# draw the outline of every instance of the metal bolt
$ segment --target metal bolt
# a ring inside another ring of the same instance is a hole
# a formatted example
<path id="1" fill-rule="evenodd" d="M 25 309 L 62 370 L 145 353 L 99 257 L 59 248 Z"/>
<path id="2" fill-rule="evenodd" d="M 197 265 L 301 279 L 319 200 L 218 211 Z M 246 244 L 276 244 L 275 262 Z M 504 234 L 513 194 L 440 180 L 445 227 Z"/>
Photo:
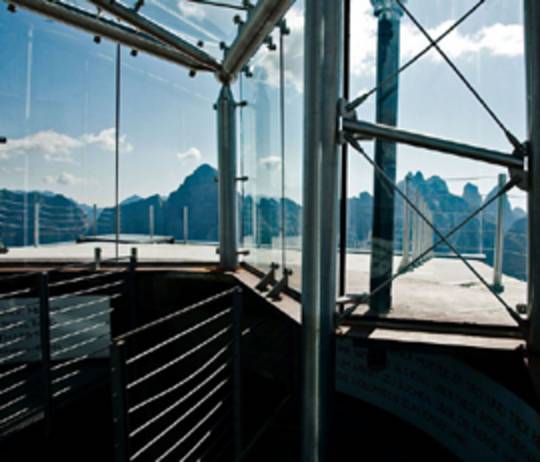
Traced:
<path id="1" fill-rule="evenodd" d="M 93 39 L 96 44 L 102 43 L 101 42 L 101 37 L 96 35 Z"/>

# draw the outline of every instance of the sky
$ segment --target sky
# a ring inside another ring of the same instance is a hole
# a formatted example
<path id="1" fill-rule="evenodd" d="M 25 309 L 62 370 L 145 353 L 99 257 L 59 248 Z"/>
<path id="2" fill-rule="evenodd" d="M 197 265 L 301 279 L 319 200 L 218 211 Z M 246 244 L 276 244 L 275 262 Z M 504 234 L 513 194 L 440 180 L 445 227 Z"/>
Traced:
<path id="1" fill-rule="evenodd" d="M 96 44 L 88 34 L 22 11 L 12 14 L 0 12 L 0 134 L 9 138 L 8 144 L 0 147 L 0 187 L 22 190 L 55 190 L 86 204 L 110 205 L 114 204 L 115 45 L 106 41 Z M 169 194 L 202 162 L 216 166 L 216 130 L 214 105 L 220 86 L 213 76 L 200 74 L 191 79 L 186 70 L 140 53 L 134 57 L 127 48 L 121 48 L 120 175 L 120 199 L 135 195 Z M 521 0 L 488 0 L 470 18 L 440 44 L 518 139 L 525 138 L 525 87 Z M 509 152 L 509 145 L 499 129 L 434 50 L 400 75 L 399 126 Z M 262 48 L 252 60 L 253 78 L 241 78 L 234 86 L 235 95 L 249 102 L 238 114 L 240 164 L 249 179 L 245 186 L 247 193 L 278 197 L 280 192 L 279 52 Z M 303 3 L 297 1 L 286 17 L 291 33 L 284 40 L 285 80 L 285 159 L 286 195 L 301 202 L 303 62 Z M 191 3 L 186 0 L 147 0 L 141 12 L 192 42 L 203 40 L 205 50 L 220 58 L 219 42 L 231 43 L 237 30 L 231 19 L 236 12 Z M 425 176 L 438 175 L 448 180 L 451 190 L 459 195 L 466 181 L 473 181 L 484 195 L 493 187 L 502 168 L 402 146 L 398 147 L 398 179 L 410 171 L 421 170 Z M 351 43 L 351 92 L 354 97 L 374 85 L 377 22 L 369 0 L 352 0 Z M 438 36 L 473 4 L 468 0 L 409 0 L 407 5 L 432 35 Z M 351 152 L 348 184 L 350 196 L 372 190 L 373 172 L 366 162 Z M 410 20 L 404 17 L 401 23 L 401 61 L 409 59 L 427 43 Z M 374 121 L 374 98 L 369 99 L 357 112 L 360 119 Z M 510 196 L 513 205 L 525 206 L 524 194 L 516 189 Z M 372 153 L 372 143 L 365 142 L 366 151 Z M 90 8 L 86 2 L 78 0 L 77 5 Z"/>

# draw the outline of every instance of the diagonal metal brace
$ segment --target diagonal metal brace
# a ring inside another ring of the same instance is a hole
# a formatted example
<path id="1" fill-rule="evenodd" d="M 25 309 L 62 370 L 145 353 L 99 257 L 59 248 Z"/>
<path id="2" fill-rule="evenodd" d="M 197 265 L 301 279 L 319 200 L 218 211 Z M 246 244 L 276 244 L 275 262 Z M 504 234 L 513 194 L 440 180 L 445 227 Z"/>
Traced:
<path id="1" fill-rule="evenodd" d="M 255 287 L 255 289 L 259 291 L 264 292 L 268 290 L 268 286 L 276 282 L 275 271 L 279 268 L 279 264 L 272 262 L 270 265 L 270 269 Z"/>
<path id="2" fill-rule="evenodd" d="M 281 294 L 284 289 L 288 288 L 288 282 L 289 276 L 293 273 L 291 269 L 283 268 L 282 278 L 273 287 L 266 296 L 274 301 L 278 301 L 282 299 Z"/>

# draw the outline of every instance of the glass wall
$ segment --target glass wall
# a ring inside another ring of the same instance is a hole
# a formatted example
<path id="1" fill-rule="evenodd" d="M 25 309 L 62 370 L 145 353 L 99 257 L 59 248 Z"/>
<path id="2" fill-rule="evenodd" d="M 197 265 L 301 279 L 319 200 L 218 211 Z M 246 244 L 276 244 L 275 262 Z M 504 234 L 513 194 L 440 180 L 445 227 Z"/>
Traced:
<path id="1" fill-rule="evenodd" d="M 247 103 L 242 109 L 240 115 L 240 173 L 249 179 L 240 189 L 243 202 L 241 218 L 242 245 L 251 252 L 245 259 L 248 263 L 266 271 L 272 262 L 281 266 L 276 275 L 281 278 L 283 267 L 290 271 L 289 285 L 300 290 L 301 263 L 302 167 L 303 63 L 303 2 L 296 2 L 285 17 L 285 22 L 275 29 L 272 35 L 272 44 L 263 46 L 251 61 L 249 71 L 241 76 L 238 86 L 239 97 Z"/>
<path id="2" fill-rule="evenodd" d="M 7 138 L 7 144 L 0 144 L 0 244 L 10 249 L 10 254 L 23 260 L 27 257 L 46 254 L 43 248 L 20 252 L 19 248 L 71 241 L 92 232 L 95 206 L 99 209 L 113 202 L 114 158 L 111 149 L 114 130 L 114 46 L 107 42 L 95 43 L 92 36 L 22 11 L 15 14 L 3 13 L 0 17 L 0 108 L 0 135 Z"/>
<path id="3" fill-rule="evenodd" d="M 413 202 L 410 206 L 394 191 L 393 239 L 385 244 L 393 249 L 393 274 L 405 270 L 393 283 L 390 316 L 506 324 L 510 319 L 500 301 L 491 293 L 493 288 L 510 308 L 526 301 L 526 255 L 527 231 L 524 193 L 515 188 L 500 201 L 488 202 L 498 193 L 501 175 L 509 175 L 504 168 L 398 144 L 394 182 Z M 525 73 L 523 38 L 522 2 L 508 2 L 496 0 L 481 5 L 439 43 L 445 58 L 433 48 L 399 74 L 397 127 L 512 154 L 514 148 L 504 131 L 512 133 L 518 141 L 526 137 Z M 392 24 L 388 20 L 376 18 L 370 0 L 352 1 L 351 72 L 351 96 L 369 95 L 358 109 L 358 119 L 376 122 L 376 116 L 376 88 L 377 66 L 377 46 L 383 47 L 389 30 L 399 30 L 399 64 L 403 66 L 429 44 L 415 23 L 420 22 L 434 39 L 439 37 L 472 8 L 474 4 L 460 0 L 430 3 L 412 0 L 406 3 L 407 12 Z M 351 292 L 371 292 L 370 279 L 374 266 L 370 253 L 379 236 L 372 236 L 373 213 L 381 217 L 381 202 L 374 203 L 374 172 L 362 155 L 351 149 L 348 188 L 349 195 L 347 289 Z M 503 276 L 500 282 L 495 275 L 496 247 L 496 231 L 499 224 L 503 230 L 503 244 L 501 250 Z M 455 228 L 485 203 L 486 209 L 450 235 L 450 246 L 442 242 L 429 252 L 430 247 Z M 447 63 L 449 59 L 484 101 L 480 103 L 457 74 Z M 370 140 L 360 143 L 370 158 L 375 158 L 375 146 Z M 435 225 L 436 231 L 427 226 L 420 213 Z M 379 181 L 385 189 L 391 186 L 379 176 Z M 466 264 L 457 257 L 452 247 L 460 253 Z M 482 105 L 487 104 L 492 114 Z"/>

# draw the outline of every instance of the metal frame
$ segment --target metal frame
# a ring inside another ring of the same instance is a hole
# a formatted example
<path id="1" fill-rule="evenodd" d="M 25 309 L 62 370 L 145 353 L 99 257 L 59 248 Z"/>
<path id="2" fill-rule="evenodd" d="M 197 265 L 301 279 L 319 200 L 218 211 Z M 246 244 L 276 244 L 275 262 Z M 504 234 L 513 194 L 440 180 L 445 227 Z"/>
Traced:
<path id="1" fill-rule="evenodd" d="M 246 22 L 240 25 L 239 33 L 230 47 L 226 50 L 223 62 L 223 69 L 220 75 L 221 82 L 231 82 L 255 53 L 283 16 L 294 2 L 294 0 L 265 0 L 259 2 L 252 10 L 248 10 L 248 17 Z"/>
<path id="2" fill-rule="evenodd" d="M 528 184 L 529 188 L 528 203 L 529 225 L 528 296 L 529 328 L 528 347 L 534 353 L 540 353 L 540 234 L 540 191 L 539 187 L 540 179 L 540 60 L 540 3 L 535 0 L 524 0 L 525 10 L 524 20 L 525 28 L 525 44 L 527 72 L 528 133 L 530 142 L 530 153 L 528 165 Z"/>
<path id="3" fill-rule="evenodd" d="M 41 0 L 12 0 L 11 3 L 69 25 L 122 44 L 185 67 L 204 70 L 201 66 L 186 55 L 156 40 L 152 37 L 108 19 L 99 17 L 76 7 L 54 0 L 45 1 Z"/>
<path id="4" fill-rule="evenodd" d="M 421 134 L 392 127 L 385 125 L 361 121 L 351 118 L 343 119 L 343 126 L 344 130 L 351 134 L 363 139 L 380 139 L 422 148 L 448 154 L 452 154 L 458 156 L 489 163 L 509 168 L 520 170 L 524 170 L 524 159 L 520 156 L 466 144 L 428 135 Z"/>
<path id="5" fill-rule="evenodd" d="M 218 71 L 221 67 L 217 61 L 208 54 L 164 28 L 131 9 L 114 0 L 90 0 L 93 4 L 142 31 L 173 48 L 183 55 L 188 63 L 188 67 L 201 70 Z"/>

